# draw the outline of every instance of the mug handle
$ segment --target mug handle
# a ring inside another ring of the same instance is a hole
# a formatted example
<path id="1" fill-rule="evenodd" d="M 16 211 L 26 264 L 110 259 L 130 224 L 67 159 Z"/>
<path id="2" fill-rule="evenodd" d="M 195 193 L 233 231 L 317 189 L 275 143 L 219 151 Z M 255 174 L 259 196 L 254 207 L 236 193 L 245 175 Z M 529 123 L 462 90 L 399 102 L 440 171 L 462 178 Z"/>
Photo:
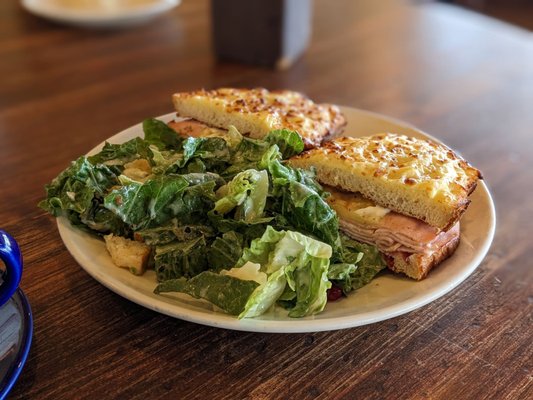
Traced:
<path id="1" fill-rule="evenodd" d="M 0 306 L 7 302 L 11 297 L 17 288 L 19 284 L 22 274 L 23 263 L 22 262 L 22 256 L 18 245 L 14 238 L 4 231 L 0 230 L 0 258 L 4 263 L 6 270 L 3 276 L 3 282 L 0 286 Z"/>

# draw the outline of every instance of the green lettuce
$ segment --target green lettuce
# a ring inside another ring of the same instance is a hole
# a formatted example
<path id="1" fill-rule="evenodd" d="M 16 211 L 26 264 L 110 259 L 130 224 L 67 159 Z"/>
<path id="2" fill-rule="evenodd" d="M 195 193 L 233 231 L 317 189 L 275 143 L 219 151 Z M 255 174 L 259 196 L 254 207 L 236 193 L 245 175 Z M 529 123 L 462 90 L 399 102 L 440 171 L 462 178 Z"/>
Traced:
<path id="1" fill-rule="evenodd" d="M 285 274 L 285 267 L 282 267 L 268 276 L 268 280 L 262 285 L 255 289 L 244 305 L 244 308 L 239 315 L 239 318 L 251 318 L 259 316 L 263 314 L 273 306 L 279 298 L 285 289 L 287 280 Z"/>
<path id="2" fill-rule="evenodd" d="M 178 149 L 180 146 L 183 140 L 173 129 L 163 122 L 156 119 L 151 118 L 143 121 L 143 129 L 146 142 L 150 145 L 154 145 L 161 150 L 172 149 Z"/>
<path id="3" fill-rule="evenodd" d="M 243 280 L 229 276 L 223 275 L 208 271 L 205 271 L 187 281 L 184 279 L 175 279 L 160 283 L 156 288 L 154 292 L 157 294 L 167 292 L 179 292 L 188 294 L 196 298 L 205 299 L 223 310 L 227 313 L 233 315 L 239 315 L 243 310 L 248 299 L 259 284 L 257 282 L 249 280 Z"/>
<path id="4" fill-rule="evenodd" d="M 113 212 L 117 215 L 134 230 L 142 229 L 152 226 L 159 226 L 165 223 L 178 214 L 176 205 L 183 192 L 188 186 L 187 180 L 179 176 L 174 177 L 166 176 L 160 176 L 144 183 L 123 180 L 126 184 L 113 191 L 105 197 L 104 202 L 105 207 Z"/>
<path id="5" fill-rule="evenodd" d="M 342 259 L 345 263 L 357 263 L 357 268 L 355 272 L 350 273 L 350 286 L 353 291 L 367 284 L 381 271 L 386 267 L 386 264 L 381 253 L 379 251 L 376 246 L 361 243 L 354 240 L 343 234 L 341 235 L 343 252 Z"/>
<path id="6" fill-rule="evenodd" d="M 297 232 L 289 231 L 278 231 L 268 226 L 262 237 L 254 240 L 238 262 L 236 266 L 241 266 L 249 262 L 260 264 L 261 270 L 269 276 L 269 280 L 274 279 L 271 285 L 264 285 L 255 290 L 259 292 L 263 290 L 276 292 L 276 296 L 268 295 L 268 293 L 255 293 L 246 308 L 250 313 L 244 313 L 241 317 L 256 315 L 257 311 L 268 309 L 268 304 L 254 304 L 259 300 L 279 298 L 283 292 L 287 296 L 284 280 L 294 294 L 295 301 L 294 305 L 289 311 L 289 317 L 301 317 L 314 314 L 323 310 L 327 301 L 327 290 L 331 285 L 327 278 L 329 260 L 332 255 L 331 246 Z M 278 270 L 283 270 L 284 279 L 279 276 L 272 277 Z"/>
<path id="7" fill-rule="evenodd" d="M 187 175 L 170 175 L 158 176 L 143 183 L 134 181 L 122 176 L 121 177 L 122 186 L 114 190 L 104 198 L 104 206 L 117 215 L 134 230 L 141 230 L 164 225 L 173 218 L 179 218 L 182 224 L 190 224 L 206 218 L 207 212 L 213 207 L 215 196 L 216 179 L 213 175 L 203 174 L 201 180 L 196 173 Z"/>
<path id="8" fill-rule="evenodd" d="M 207 244 L 204 236 L 199 237 L 188 241 L 178 242 L 173 242 L 160 246 L 155 247 L 154 265 L 158 281 L 162 282 L 171 279 L 175 279 L 183 277 L 187 278 L 191 278 L 208 269 L 207 252 Z"/>
<path id="9" fill-rule="evenodd" d="M 356 290 L 370 282 L 386 265 L 381 254 L 376 246 L 369 245 L 360 243 L 343 234 L 341 235 L 342 247 L 341 262 L 330 265 L 328 273 L 328 279 L 343 290 L 345 295 L 354 290 Z"/>
<path id="10" fill-rule="evenodd" d="M 153 155 L 149 147 L 150 146 L 148 142 L 140 138 L 135 138 L 121 144 L 113 144 L 106 142 L 102 150 L 98 153 L 88 158 L 92 164 L 107 163 L 111 165 L 118 165 L 123 166 L 124 164 L 140 158 L 151 159 Z"/>
<path id="11" fill-rule="evenodd" d="M 227 214 L 231 211 L 235 209 L 233 218 L 237 220 L 242 220 L 248 223 L 253 222 L 262 217 L 266 203 L 269 185 L 268 174 L 266 171 L 259 171 L 251 169 L 237 174 L 234 178 L 219 190 L 224 196 L 215 202 L 214 214 L 223 215 Z"/>
<path id="12" fill-rule="evenodd" d="M 284 217 L 285 221 L 297 230 L 314 236 L 332 246 L 335 256 L 341 252 L 341 242 L 339 234 L 339 227 L 337 215 L 324 199 L 321 187 L 313 181 L 308 172 L 285 165 L 281 162 L 281 154 L 275 144 L 270 148 L 261 161 L 260 166 L 267 169 L 270 173 L 273 185 L 272 194 L 279 198 L 273 205 L 273 210 Z"/>
<path id="13" fill-rule="evenodd" d="M 50 184 L 45 187 L 47 194 L 47 198 L 39 203 L 40 207 L 56 216 L 62 215 L 63 211 L 69 210 L 80 214 L 83 213 L 93 206 L 93 198 L 98 197 L 103 197 L 112 186 L 119 184 L 116 174 L 108 167 L 102 164 L 94 165 L 89 161 L 87 157 L 84 156 L 79 158 L 66 169 L 57 176 Z"/>
<path id="14" fill-rule="evenodd" d="M 304 150 L 304 143 L 301 137 L 297 132 L 286 129 L 282 129 L 280 130 L 276 130 L 270 131 L 266 137 L 265 136 L 265 141 L 271 144 L 271 145 L 275 144 L 278 148 L 282 155 L 282 159 L 287 159 L 300 153 Z"/>
<path id="15" fill-rule="evenodd" d="M 210 269 L 217 271 L 224 269 L 229 269 L 234 266 L 242 254 L 244 239 L 242 235 L 234 231 L 229 231 L 218 237 L 217 236 L 211 245 L 210 245 L 207 256 Z"/>
<path id="16" fill-rule="evenodd" d="M 217 233 L 213 227 L 207 223 L 185 224 L 176 218 L 171 219 L 167 224 L 161 226 L 139 230 L 134 233 L 148 245 L 162 245 L 177 241 L 188 241 L 203 236 L 207 238 L 216 236 Z"/>
<path id="17" fill-rule="evenodd" d="M 154 166 L 153 171 L 157 174 L 162 174 L 196 172 L 203 172 L 205 171 L 216 172 L 224 170 L 227 166 L 230 159 L 230 154 L 229 149 L 225 140 L 219 137 L 199 138 L 190 137 L 183 140 L 177 150 L 159 150 L 152 145 L 150 148 L 153 154 L 153 158 Z"/>

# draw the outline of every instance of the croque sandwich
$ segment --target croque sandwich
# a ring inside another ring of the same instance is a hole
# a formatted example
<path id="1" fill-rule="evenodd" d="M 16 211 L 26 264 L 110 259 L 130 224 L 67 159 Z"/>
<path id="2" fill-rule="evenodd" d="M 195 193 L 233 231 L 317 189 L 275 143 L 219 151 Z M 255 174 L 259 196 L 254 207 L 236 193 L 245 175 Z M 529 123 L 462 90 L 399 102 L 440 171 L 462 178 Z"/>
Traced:
<path id="1" fill-rule="evenodd" d="M 337 106 L 326 104 L 317 104 L 300 93 L 286 90 L 278 91 L 269 91 L 263 88 L 246 89 L 222 88 L 208 91 L 204 90 L 173 94 L 173 102 L 178 116 L 188 120 L 170 122 L 169 126 L 184 136 L 217 136 L 225 133 L 220 130 L 227 131 L 231 125 L 235 126 L 240 133 L 255 138 L 264 138 L 271 130 L 286 129 L 297 131 L 303 139 L 306 149 L 318 146 L 327 136 L 339 134 L 347 122 Z"/>
<path id="2" fill-rule="evenodd" d="M 470 202 L 469 198 L 482 174 L 446 146 L 431 141 L 393 134 L 381 134 L 376 136 L 358 138 L 344 137 L 325 143 L 319 148 L 304 152 L 290 160 L 291 166 L 316 169 L 316 178 L 331 194 L 327 201 L 338 214 L 341 229 L 349 236 L 359 241 L 375 245 L 383 254 L 390 269 L 418 280 L 423 279 L 431 269 L 453 254 L 459 243 L 460 235 L 459 221 Z"/>

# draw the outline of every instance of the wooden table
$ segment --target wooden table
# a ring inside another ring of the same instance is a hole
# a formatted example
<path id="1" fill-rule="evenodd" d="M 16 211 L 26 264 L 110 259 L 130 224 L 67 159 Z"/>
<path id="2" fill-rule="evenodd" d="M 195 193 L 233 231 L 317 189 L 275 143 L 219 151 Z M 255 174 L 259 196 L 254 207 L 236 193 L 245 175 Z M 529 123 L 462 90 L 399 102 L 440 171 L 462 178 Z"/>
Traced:
<path id="1" fill-rule="evenodd" d="M 29 297 L 35 317 L 34 342 L 25 368 L 11 395 L 15 399 L 120 399 L 183 398 L 266 399 L 340 398 L 533 399 L 532 359 L 533 264 L 531 255 L 533 207 L 533 39 L 531 33 L 443 4 L 316 0 L 312 43 L 306 54 L 292 69 L 281 72 L 215 61 L 211 49 L 208 1 L 189 1 L 151 24 L 124 31 L 93 32 L 56 25 L 26 14 L 15 1 L 0 1 L 0 163 L 3 181 L 0 196 L 0 225 L 19 241 L 26 261 L 22 287 Z M 66 251 L 53 220 L 35 205 L 44 196 L 43 186 L 76 157 L 125 127 L 172 110 L 171 92 L 222 86 L 260 86 L 301 90 L 316 100 L 368 109 L 406 120 L 453 146 L 483 172 L 497 205 L 498 229 L 491 250 L 476 272 L 454 291 L 427 306 L 401 317 L 360 328 L 309 334 L 255 334 L 211 328 L 167 317 L 143 308 L 111 292 L 91 278 Z"/>

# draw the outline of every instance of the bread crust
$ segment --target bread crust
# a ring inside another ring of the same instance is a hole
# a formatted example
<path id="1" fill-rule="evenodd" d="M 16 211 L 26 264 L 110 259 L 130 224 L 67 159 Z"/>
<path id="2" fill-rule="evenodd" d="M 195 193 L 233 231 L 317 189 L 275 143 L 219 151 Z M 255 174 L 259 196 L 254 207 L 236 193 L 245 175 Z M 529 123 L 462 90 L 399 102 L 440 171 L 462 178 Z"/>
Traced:
<path id="1" fill-rule="evenodd" d="M 349 192 L 360 193 L 378 205 L 421 220 L 441 230 L 447 230 L 459 220 L 471 202 L 468 198 L 481 178 L 481 173 L 447 147 L 432 141 L 393 134 L 381 134 L 375 136 L 359 138 L 345 137 L 324 143 L 321 147 L 307 151 L 289 160 L 291 165 L 302 168 L 315 167 L 319 183 L 336 187 Z"/>
<path id="2" fill-rule="evenodd" d="M 460 236 L 458 235 L 453 238 L 444 246 L 430 255 L 402 253 L 400 252 L 385 254 L 384 255 L 388 268 L 395 272 L 404 274 L 411 278 L 418 280 L 424 279 L 430 271 L 452 255 L 460 244 Z"/>
<path id="3" fill-rule="evenodd" d="M 275 91 L 269 91 L 263 88 L 247 89 L 222 88 L 208 91 L 204 90 L 173 94 L 173 101 L 176 111 L 180 117 L 192 118 L 211 126 L 226 129 L 232 124 L 242 133 L 255 138 L 261 138 L 267 135 L 271 130 L 280 129 L 290 129 L 298 132 L 302 138 L 307 149 L 318 146 L 327 137 L 339 134 L 346 124 L 346 120 L 339 108 L 330 104 L 317 104 L 302 94 L 297 92 L 285 90 Z"/>

